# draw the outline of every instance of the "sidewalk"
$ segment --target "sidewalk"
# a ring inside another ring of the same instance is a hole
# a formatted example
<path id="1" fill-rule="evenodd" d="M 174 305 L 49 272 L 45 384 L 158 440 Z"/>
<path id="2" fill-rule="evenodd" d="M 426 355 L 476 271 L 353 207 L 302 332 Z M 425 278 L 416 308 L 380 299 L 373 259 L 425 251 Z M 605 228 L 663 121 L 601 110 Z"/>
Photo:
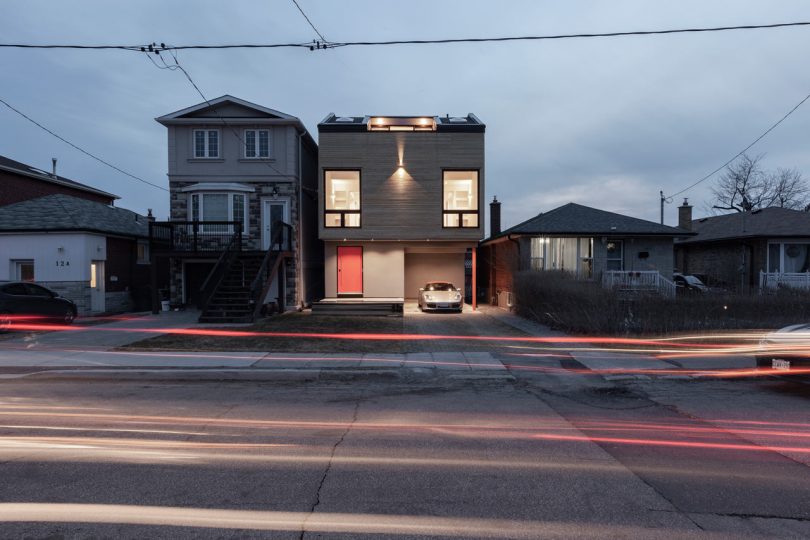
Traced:
<path id="1" fill-rule="evenodd" d="M 579 344 L 566 347 L 566 351 L 575 360 L 590 370 L 597 371 L 609 370 L 617 373 L 602 375 L 607 380 L 649 378 L 656 371 L 665 371 L 662 377 L 687 378 L 691 375 L 680 375 L 671 372 L 682 370 L 686 372 L 694 370 L 751 369 L 756 367 L 755 359 L 750 356 L 684 356 L 672 359 L 661 359 L 651 355 L 601 349 L 597 351 L 580 349 L 598 348 L 599 345 Z M 490 306 L 482 306 L 478 309 L 485 314 L 532 335 L 541 337 L 554 336 L 564 337 L 568 334 L 552 330 L 545 326 L 516 315 L 501 308 Z M 641 370 L 653 372 L 643 374 L 633 373 Z"/>

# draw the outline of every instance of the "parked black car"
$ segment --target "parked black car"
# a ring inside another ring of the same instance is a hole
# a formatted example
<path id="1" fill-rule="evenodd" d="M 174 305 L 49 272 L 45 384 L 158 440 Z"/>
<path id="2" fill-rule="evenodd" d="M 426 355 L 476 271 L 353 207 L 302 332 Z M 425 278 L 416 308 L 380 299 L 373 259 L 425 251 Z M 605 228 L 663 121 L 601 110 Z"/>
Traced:
<path id="1" fill-rule="evenodd" d="M 7 329 L 12 322 L 20 320 L 25 321 L 27 316 L 31 318 L 26 322 L 46 321 L 71 324 L 77 315 L 77 308 L 73 302 L 40 285 L 27 282 L 14 282 L 0 285 L 0 330 Z"/>
<path id="2" fill-rule="evenodd" d="M 677 273 L 673 275 L 673 281 L 679 293 L 697 293 L 701 294 L 710 292 L 709 287 L 704 284 L 699 278 L 693 275 L 686 275 Z"/>

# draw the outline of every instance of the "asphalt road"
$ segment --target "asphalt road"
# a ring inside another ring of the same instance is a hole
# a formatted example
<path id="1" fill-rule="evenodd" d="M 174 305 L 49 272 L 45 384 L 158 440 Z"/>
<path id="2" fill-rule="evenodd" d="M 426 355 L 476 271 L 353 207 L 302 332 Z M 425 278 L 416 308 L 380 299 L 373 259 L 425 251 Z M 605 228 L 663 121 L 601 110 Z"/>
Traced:
<path id="1" fill-rule="evenodd" d="M 196 380 L 26 379 L 0 381 L 0 538 L 683 538 L 810 537 L 810 416 L 806 414 L 810 393 L 796 385 L 757 379 L 713 380 L 635 380 L 607 382 L 597 375 L 519 370 L 511 377 L 454 377 L 453 372 L 404 372 L 398 377 L 357 376 L 331 380 L 229 381 Z"/>

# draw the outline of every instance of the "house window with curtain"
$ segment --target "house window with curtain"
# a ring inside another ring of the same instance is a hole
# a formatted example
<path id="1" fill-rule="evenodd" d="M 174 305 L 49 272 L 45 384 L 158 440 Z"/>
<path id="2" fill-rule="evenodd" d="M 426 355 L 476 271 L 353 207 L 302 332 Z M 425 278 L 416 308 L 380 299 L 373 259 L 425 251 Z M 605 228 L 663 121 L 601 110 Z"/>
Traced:
<path id="1" fill-rule="evenodd" d="M 270 154 L 269 152 L 270 144 L 270 131 L 266 129 L 249 129 L 244 132 L 244 137 L 245 149 L 244 154 L 245 158 L 268 158 Z"/>
<path id="2" fill-rule="evenodd" d="M 467 171 L 445 170 L 443 174 L 443 228 L 477 228 L 479 224 L 479 199 L 478 195 L 479 173 L 474 170 Z"/>
<path id="3" fill-rule="evenodd" d="M 805 242 L 790 241 L 786 242 L 774 243 L 769 243 L 768 248 L 768 271 L 774 273 L 803 273 L 810 272 L 810 244 Z"/>
<path id="4" fill-rule="evenodd" d="M 222 225 L 205 224 L 205 222 L 218 221 L 237 221 L 242 223 L 242 235 L 248 235 L 248 228 L 246 206 L 246 196 L 242 193 L 195 193 L 189 198 L 191 221 L 202 221 L 199 231 L 204 232 L 221 232 Z"/>
<path id="5" fill-rule="evenodd" d="M 193 136 L 194 158 L 218 158 L 220 154 L 219 151 L 219 130 L 193 130 Z"/>

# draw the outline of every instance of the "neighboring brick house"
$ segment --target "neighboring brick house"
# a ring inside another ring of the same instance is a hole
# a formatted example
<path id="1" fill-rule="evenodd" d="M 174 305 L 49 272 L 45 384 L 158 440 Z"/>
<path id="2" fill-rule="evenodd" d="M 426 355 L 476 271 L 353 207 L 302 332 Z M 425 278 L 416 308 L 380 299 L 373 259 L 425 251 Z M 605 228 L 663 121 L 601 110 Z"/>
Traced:
<path id="1" fill-rule="evenodd" d="M 170 277 L 168 299 L 175 305 L 195 304 L 202 309 L 205 320 L 222 322 L 253 319 L 255 309 L 266 303 L 275 303 L 281 308 L 303 306 L 322 294 L 322 252 L 317 239 L 316 190 L 317 146 L 299 118 L 227 95 L 155 119 L 168 129 L 168 172 L 170 191 L 170 222 L 153 223 L 152 256 L 168 262 Z M 276 264 L 270 257 L 275 236 L 284 228 L 283 240 L 289 249 L 280 250 L 278 267 L 269 281 L 267 295 L 259 299 L 251 288 L 257 282 L 265 283 L 265 276 L 258 278 L 259 269 Z"/>
<path id="2" fill-rule="evenodd" d="M 393 311 L 401 310 L 406 299 L 417 299 L 419 288 L 429 281 L 449 281 L 462 289 L 465 281 L 465 256 L 483 236 L 483 201 L 485 181 L 485 125 L 473 114 L 456 117 L 420 116 L 339 116 L 330 113 L 319 125 L 319 167 L 321 187 L 319 191 L 319 238 L 324 241 L 325 297 L 318 310 L 327 302 L 344 305 L 361 304 L 369 309 L 374 303 L 389 304 Z"/>
<path id="3" fill-rule="evenodd" d="M 8 205 L 27 200 L 54 194 L 63 194 L 105 204 L 112 205 L 118 196 L 99 190 L 61 176 L 56 175 L 56 159 L 53 160 L 53 167 L 50 173 L 0 155 L 0 206 Z"/>
<path id="4" fill-rule="evenodd" d="M 491 236 L 480 243 L 479 252 L 481 285 L 486 291 L 486 299 L 499 305 L 511 305 L 514 273 L 526 270 L 564 270 L 581 279 L 603 281 L 609 275 L 630 284 L 637 282 L 661 284 L 675 292 L 670 282 L 674 269 L 673 244 L 675 237 L 690 235 L 688 231 L 640 219 L 570 203 L 538 215 L 504 231 L 500 231 L 500 203 L 496 200 L 491 203 Z"/>
<path id="5" fill-rule="evenodd" d="M 685 201 L 679 209 L 679 224 L 681 228 L 690 229 L 695 235 L 675 242 L 676 269 L 684 273 L 700 275 L 713 285 L 741 292 L 749 292 L 778 285 L 797 285 L 810 289 L 810 213 L 782 208 L 766 208 L 749 212 L 741 212 L 692 220 L 692 206 Z"/>
<path id="6" fill-rule="evenodd" d="M 131 211 L 106 204 L 63 194 L 53 194 L 0 207 L 0 281 L 36 281 L 76 303 L 80 315 L 148 309 L 149 262 L 148 247 L 148 218 Z"/>

